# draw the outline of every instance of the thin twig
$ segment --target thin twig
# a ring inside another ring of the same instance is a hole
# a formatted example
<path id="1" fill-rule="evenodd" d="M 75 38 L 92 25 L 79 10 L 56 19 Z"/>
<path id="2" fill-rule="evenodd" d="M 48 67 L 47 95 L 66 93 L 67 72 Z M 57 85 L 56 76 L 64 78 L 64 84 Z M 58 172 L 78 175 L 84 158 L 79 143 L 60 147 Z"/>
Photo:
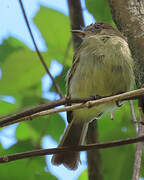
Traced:
<path id="1" fill-rule="evenodd" d="M 19 122 L 27 120 L 32 120 L 33 118 L 43 116 L 52 114 L 65 111 L 69 111 L 82 108 L 88 108 L 102 104 L 110 102 L 123 101 L 121 100 L 129 99 L 135 97 L 140 98 L 144 93 L 144 88 L 142 88 L 137 90 L 136 90 L 113 96 L 102 98 L 98 100 L 93 100 L 92 101 L 92 97 L 88 98 L 76 98 L 68 100 L 69 99 L 63 99 L 55 101 L 50 104 L 41 105 L 35 109 L 34 108 L 23 112 L 6 117 L 0 119 L 0 127 L 2 127 L 13 124 Z M 84 103 L 79 103 L 74 105 L 61 108 L 57 109 L 51 109 L 52 108 L 63 104 L 67 104 L 68 102 L 75 103 L 79 102 L 83 102 Z M 87 100 L 91 99 L 90 101 Z M 50 109 L 49 110 L 46 110 L 46 109 Z M 44 108 L 45 110 L 44 112 Z"/>
<path id="2" fill-rule="evenodd" d="M 135 127 L 136 131 L 137 133 L 138 131 L 138 126 L 137 119 L 136 118 L 134 109 L 133 102 L 132 100 L 129 101 L 130 104 L 130 108 L 132 116 L 132 121 Z"/>
<path id="3" fill-rule="evenodd" d="M 84 27 L 84 23 L 82 11 L 81 5 L 81 1 L 79 0 L 67 0 L 69 9 L 69 14 L 71 26 L 71 30 L 77 30 L 82 28 L 80 27 Z M 72 35 L 72 39 L 74 50 L 76 50 L 79 46 L 81 43 L 81 39 L 77 36 L 73 34 Z"/>
<path id="4" fill-rule="evenodd" d="M 132 91 L 117 95 L 104 98 L 97 100 L 89 101 L 87 102 L 74 105 L 65 107 L 63 108 L 56 109 L 52 109 L 45 111 L 40 112 L 31 116 L 32 118 L 35 117 L 48 115 L 60 112 L 66 111 L 70 111 L 78 109 L 87 108 L 89 108 L 103 104 L 111 102 L 121 101 L 123 99 L 132 97 L 136 95 L 136 96 L 144 93 L 144 88 L 141 89 Z"/>
<path id="5" fill-rule="evenodd" d="M 103 143 L 91 144 L 84 146 L 73 146 L 60 148 L 42 149 L 26 152 L 22 153 L 18 153 L 9 155 L 1 156 L 0 159 L 0 163 L 6 163 L 12 161 L 19 160 L 17 159 L 22 159 L 30 157 L 39 156 L 49 155 L 51 154 L 62 153 L 66 151 L 87 151 L 95 149 L 101 149 L 115 147 L 119 146 L 126 145 L 139 142 L 142 141 L 144 141 L 144 135 L 138 137 L 130 138 L 123 140 L 114 141 Z"/>
<path id="6" fill-rule="evenodd" d="M 143 142 L 138 142 L 136 146 L 135 160 L 134 165 L 133 175 L 132 180 L 139 180 L 139 175 L 141 166 L 142 152 L 143 146 Z M 144 127 L 142 123 L 140 123 L 138 129 L 138 135 L 139 137 L 143 135 L 144 133 Z M 141 108 L 139 108 L 140 116 L 140 122 L 144 120 L 143 117 L 143 113 Z"/>
<path id="7" fill-rule="evenodd" d="M 19 0 L 19 1 L 23 15 L 27 26 L 29 32 L 31 37 L 36 51 L 43 66 L 47 73 L 50 77 L 52 81 L 56 91 L 62 99 L 63 96 L 64 95 L 62 95 L 58 86 L 56 82 L 55 81 L 55 80 L 51 74 L 47 66 L 43 57 L 38 48 L 35 40 L 31 29 L 30 26 L 26 13 L 23 5 L 22 0 Z"/>

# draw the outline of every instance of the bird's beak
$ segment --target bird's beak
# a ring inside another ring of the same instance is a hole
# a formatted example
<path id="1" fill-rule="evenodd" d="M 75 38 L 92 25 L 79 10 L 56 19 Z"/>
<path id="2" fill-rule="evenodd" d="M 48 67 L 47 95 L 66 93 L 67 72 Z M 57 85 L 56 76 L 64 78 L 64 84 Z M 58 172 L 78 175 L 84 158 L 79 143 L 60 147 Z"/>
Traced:
<path id="1" fill-rule="evenodd" d="M 85 36 L 85 32 L 81 30 L 71 30 L 71 32 L 77 35 L 82 38 Z"/>

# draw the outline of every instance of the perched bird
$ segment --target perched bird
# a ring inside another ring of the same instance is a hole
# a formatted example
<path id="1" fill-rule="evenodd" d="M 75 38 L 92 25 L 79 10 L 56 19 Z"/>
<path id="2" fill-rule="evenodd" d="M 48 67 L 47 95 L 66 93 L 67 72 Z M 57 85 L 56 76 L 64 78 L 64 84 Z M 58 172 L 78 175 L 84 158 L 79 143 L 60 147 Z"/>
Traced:
<path id="1" fill-rule="evenodd" d="M 103 22 L 97 22 L 86 27 L 82 30 L 73 30 L 72 32 L 78 35 L 82 38 L 82 42 L 80 46 L 76 51 L 73 58 L 74 58 L 72 66 L 68 73 L 67 78 L 67 96 L 73 98 L 81 98 L 88 97 L 96 95 L 103 96 L 110 96 L 129 91 L 133 89 L 134 82 L 133 65 L 133 61 L 128 44 L 125 38 L 118 30 L 114 28 L 110 25 Z M 115 102 L 111 102 L 94 107 L 75 110 L 72 113 L 68 112 L 68 120 L 69 124 L 58 147 L 81 145 L 85 137 L 87 130 L 87 126 L 89 122 L 103 114 L 107 112 L 111 112 L 117 107 Z M 58 165 L 62 164 L 66 167 L 73 170 L 77 169 L 80 158 L 80 153 L 72 151 L 73 152 L 66 152 L 53 155 L 52 162 L 54 165 Z"/>

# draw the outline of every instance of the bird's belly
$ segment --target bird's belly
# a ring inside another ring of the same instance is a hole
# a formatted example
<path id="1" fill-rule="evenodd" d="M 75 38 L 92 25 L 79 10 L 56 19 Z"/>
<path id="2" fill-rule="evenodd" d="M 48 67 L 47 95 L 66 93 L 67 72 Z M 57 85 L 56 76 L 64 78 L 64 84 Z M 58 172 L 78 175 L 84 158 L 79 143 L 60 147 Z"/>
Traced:
<path id="1" fill-rule="evenodd" d="M 86 64 L 82 63 L 84 64 L 80 64 L 77 68 L 75 73 L 72 79 L 71 78 L 70 91 L 71 97 L 89 97 L 95 95 L 105 96 L 109 96 L 121 93 L 130 90 L 131 82 L 130 80 L 126 80 L 125 77 L 127 74 L 123 72 L 123 68 L 113 67 L 113 70 L 106 64 L 97 65 L 95 62 L 86 62 Z M 79 119 L 84 119 L 88 121 L 89 121 L 95 117 L 102 113 L 113 111 L 116 107 L 115 101 L 110 103 L 103 104 L 92 108 L 86 108 L 78 110 L 77 110 L 73 112 L 75 116 L 80 117 Z"/>
<path id="2" fill-rule="evenodd" d="M 87 97 L 95 95 L 106 96 L 108 96 L 116 94 L 127 91 L 130 89 L 131 84 L 130 83 L 130 79 L 129 81 L 125 79 L 126 74 L 122 71 L 124 70 L 117 70 L 116 66 L 115 68 L 113 71 L 108 69 L 109 68 L 108 66 L 103 64 L 102 67 L 98 66 L 93 63 L 92 64 L 88 63 L 87 62 L 86 66 L 79 66 L 73 77 L 71 81 L 70 90 L 71 97 Z M 80 71 L 79 69 L 80 67 Z"/>
<path id="3" fill-rule="evenodd" d="M 73 99 L 73 97 L 87 97 L 95 95 L 105 96 L 109 96 L 114 95 L 131 90 L 133 87 L 134 81 L 133 70 L 132 66 L 133 62 L 127 43 L 123 39 L 113 36 L 109 37 L 109 38 L 105 43 L 99 36 L 95 36 L 87 39 L 90 41 L 87 46 L 83 47 L 82 51 L 80 52 L 79 57 L 75 71 L 70 81 L 69 86 L 69 93 Z M 72 112 L 78 117 L 78 116 L 82 119 L 89 121 L 100 113 L 102 113 L 113 110 L 116 107 L 114 102 L 108 103 L 91 108 L 88 109 L 86 108 Z"/>

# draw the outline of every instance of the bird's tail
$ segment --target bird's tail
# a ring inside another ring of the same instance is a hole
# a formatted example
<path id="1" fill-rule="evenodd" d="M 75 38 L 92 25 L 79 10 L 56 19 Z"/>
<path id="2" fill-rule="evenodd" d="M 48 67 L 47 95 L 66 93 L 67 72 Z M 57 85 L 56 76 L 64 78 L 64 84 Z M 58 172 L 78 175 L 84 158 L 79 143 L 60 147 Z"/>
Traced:
<path id="1" fill-rule="evenodd" d="M 84 138 L 86 133 L 87 127 L 86 123 L 75 121 L 73 118 L 73 120 L 68 126 L 58 147 L 74 146 L 79 145 L 82 143 L 83 139 Z M 73 170 L 77 169 L 79 161 L 80 161 L 80 154 L 81 153 L 72 151 L 70 152 L 66 152 L 53 155 L 52 160 L 52 164 L 57 165 L 63 164 L 66 167 L 72 170 Z"/>

